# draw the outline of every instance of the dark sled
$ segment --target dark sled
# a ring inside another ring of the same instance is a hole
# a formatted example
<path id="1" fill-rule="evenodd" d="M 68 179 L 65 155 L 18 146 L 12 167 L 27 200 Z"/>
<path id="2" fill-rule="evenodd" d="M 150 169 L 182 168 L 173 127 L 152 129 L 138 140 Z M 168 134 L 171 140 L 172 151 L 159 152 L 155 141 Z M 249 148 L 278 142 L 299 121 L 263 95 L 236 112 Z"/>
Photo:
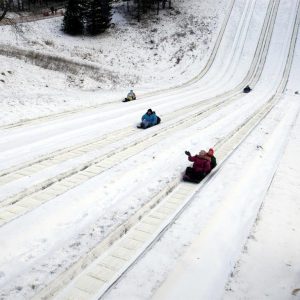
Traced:
<path id="1" fill-rule="evenodd" d="M 126 99 L 122 100 L 122 102 L 129 102 L 137 100 L 135 99 L 137 98 L 130 100 L 128 98 L 124 98 Z"/>
<path id="2" fill-rule="evenodd" d="M 183 182 L 184 181 L 195 183 L 197 184 L 199 183 L 205 178 L 207 174 L 203 173 L 194 173 L 194 175 L 192 174 L 189 175 L 187 174 L 188 172 L 191 173 L 192 169 L 191 167 L 188 167 L 185 172 L 185 173 L 182 178 Z"/>
<path id="3" fill-rule="evenodd" d="M 183 176 L 182 180 L 186 182 L 191 182 L 192 183 L 199 184 L 202 180 L 203 179 L 197 180 L 199 179 L 195 179 L 189 178 L 185 176 Z"/>

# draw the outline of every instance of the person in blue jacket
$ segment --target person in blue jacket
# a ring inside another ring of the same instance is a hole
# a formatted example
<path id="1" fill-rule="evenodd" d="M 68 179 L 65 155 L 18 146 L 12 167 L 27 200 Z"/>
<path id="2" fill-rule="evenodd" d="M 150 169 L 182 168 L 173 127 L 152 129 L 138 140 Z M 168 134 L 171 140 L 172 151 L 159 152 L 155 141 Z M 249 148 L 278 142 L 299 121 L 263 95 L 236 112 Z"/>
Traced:
<path id="1" fill-rule="evenodd" d="M 157 124 L 158 119 L 155 113 L 150 109 L 148 109 L 146 113 L 142 116 L 142 121 L 140 127 L 145 129 L 146 128 L 153 126 Z"/>

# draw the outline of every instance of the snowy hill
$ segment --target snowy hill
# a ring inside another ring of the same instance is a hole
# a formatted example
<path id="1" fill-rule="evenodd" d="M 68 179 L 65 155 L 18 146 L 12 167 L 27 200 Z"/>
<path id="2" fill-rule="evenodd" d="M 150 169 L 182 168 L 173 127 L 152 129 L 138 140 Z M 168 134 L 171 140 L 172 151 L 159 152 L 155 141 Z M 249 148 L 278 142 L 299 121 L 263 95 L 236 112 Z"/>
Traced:
<path id="1" fill-rule="evenodd" d="M 126 5 L 121 3 L 115 6 L 113 22 L 114 26 L 104 34 L 96 37 L 71 37 L 66 35 L 61 31 L 62 17 L 54 18 L 44 21 L 24 23 L 11 26 L 0 26 L 1 42 L 0 54 L 1 58 L 1 68 L 0 77 L 4 82 L 0 81 L 2 93 L 1 123 L 5 124 L 55 112 L 59 112 L 104 103 L 108 101 L 118 101 L 126 95 L 130 88 L 134 88 L 139 95 L 149 91 L 164 89 L 171 86 L 177 86 L 195 77 L 209 56 L 209 46 L 216 37 L 226 1 L 193 1 L 188 4 L 178 1 L 172 9 L 162 10 L 158 16 L 154 15 L 149 19 L 139 23 L 126 14 Z M 196 10 L 197 14 L 192 13 Z"/>
<path id="2" fill-rule="evenodd" d="M 278 0 L 192 1 L 172 1 L 173 8 L 140 24 L 124 16 L 125 5 L 116 3 L 112 29 L 98 37 L 68 37 L 61 32 L 61 17 L 10 26 L 0 26 L 0 93 L 1 99 L 0 158 L 0 299 L 197 299 L 299 299 L 299 207 L 300 181 L 299 136 L 300 1 Z M 199 185 L 183 182 L 182 175 L 190 163 L 184 153 L 188 149 L 192 154 L 214 147 L 218 165 Z M 162 123 L 143 131 L 135 127 L 150 106 L 162 118 Z M 139 99 L 126 103 L 121 101 L 132 87 Z M 250 93 L 242 93 L 247 84 L 253 89 Z"/>

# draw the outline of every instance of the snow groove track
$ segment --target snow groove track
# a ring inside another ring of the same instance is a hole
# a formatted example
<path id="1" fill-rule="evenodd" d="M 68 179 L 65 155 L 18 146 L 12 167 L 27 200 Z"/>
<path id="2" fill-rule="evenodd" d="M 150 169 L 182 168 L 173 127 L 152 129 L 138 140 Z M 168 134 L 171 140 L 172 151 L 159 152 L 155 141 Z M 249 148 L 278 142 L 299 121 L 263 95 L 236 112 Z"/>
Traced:
<path id="1" fill-rule="evenodd" d="M 138 213 L 141 220 L 128 229 L 123 227 L 119 233 L 122 237 L 110 247 L 111 240 L 105 241 L 93 251 L 93 255 L 97 257 L 86 269 L 77 276 L 67 288 L 63 291 L 61 295 L 55 295 L 56 299 L 100 299 L 140 257 L 153 246 L 153 245 L 161 236 L 173 223 L 189 204 L 192 200 L 193 195 L 211 178 L 212 174 L 204 180 L 200 187 L 196 185 L 189 183 L 175 181 L 169 185 L 170 190 L 174 190 L 167 197 L 160 199 L 160 203 L 143 216 L 143 212 Z M 270 111 L 279 98 L 275 96 L 256 112 L 241 126 L 236 130 L 231 133 L 223 140 L 215 146 L 218 152 L 220 160 L 219 168 L 234 151 L 265 117 Z M 68 280 L 62 276 L 60 279 L 63 283 Z M 33 299 L 42 299 L 40 295 Z M 155 202 L 159 201 L 157 196 Z M 113 236 L 118 236 L 116 232 Z"/>
<path id="2" fill-rule="evenodd" d="M 138 141 L 135 141 L 121 149 L 105 155 L 93 161 L 86 164 L 80 165 L 73 169 L 53 178 L 38 184 L 32 185 L 20 193 L 2 201 L 0 211 L 0 226 L 22 215 L 57 196 L 84 182 L 127 159 L 132 156 L 146 149 L 153 144 L 162 140 L 173 132 L 184 129 L 205 118 L 210 114 L 225 105 L 228 105 L 228 100 L 223 101 L 208 107 L 202 111 L 198 112 L 186 119 L 182 119 L 174 124 L 163 129 L 153 134 L 150 140 L 148 136 Z M 33 165 L 22 171 L 18 171 L 16 174 L 10 175 L 8 179 L 14 179 L 14 177 L 29 175 L 36 171 L 37 166 Z M 68 157 L 81 154 L 80 150 L 75 150 L 68 155 Z M 66 159 L 64 153 L 61 158 L 59 157 L 53 160 L 54 163 L 59 163 L 61 159 Z M 121 136 L 117 135 L 112 139 L 108 139 L 108 143 L 115 139 L 119 140 Z M 97 143 L 92 147 L 100 147 L 99 143 L 105 144 L 106 140 Z M 132 131 L 132 129 L 128 129 L 125 133 Z M 39 162 L 38 169 L 40 165 L 45 166 Z"/>
<path id="3" fill-rule="evenodd" d="M 97 248 L 90 259 L 91 262 L 96 255 L 96 259 L 76 277 L 66 289 L 57 296 L 57 290 L 50 287 L 45 291 L 38 295 L 35 299 L 41 299 L 50 297 L 55 295 L 56 299 L 98 299 L 102 297 L 139 258 L 146 253 L 183 211 L 192 200 L 193 194 L 201 188 L 205 182 L 209 181 L 215 172 L 208 176 L 199 187 L 188 183 L 179 183 L 176 181 L 170 185 L 173 192 L 163 199 L 155 208 L 151 210 L 127 231 L 123 229 L 124 236 L 107 250 L 111 241 L 106 241 Z M 285 88 L 289 74 L 293 57 L 300 20 L 299 5 L 298 1 L 297 9 L 289 50 L 281 80 L 276 90 L 275 94 L 250 117 L 245 122 L 216 145 L 221 163 L 227 160 L 245 139 L 260 123 L 272 109 L 279 100 Z M 77 270 L 73 270 L 72 276 L 68 273 L 64 274 L 60 277 L 61 285 L 73 278 Z M 77 266 L 79 270 L 83 266 Z"/>
<path id="4" fill-rule="evenodd" d="M 45 155 L 36 159 L 27 162 L 23 164 L 14 166 L 2 171 L 0 175 L 0 183 L 5 184 L 16 179 L 14 173 L 23 173 L 26 175 L 30 175 L 36 172 L 38 168 L 35 167 L 35 164 L 41 164 L 48 167 L 57 163 L 52 159 L 59 161 L 59 162 L 70 159 L 88 151 L 92 151 L 104 146 L 105 145 L 134 135 L 139 131 L 131 126 L 110 133 L 100 137 L 66 148 L 53 152 L 49 155 Z M 175 119 L 181 117 L 181 120 L 172 123 L 184 122 L 187 115 L 192 114 L 188 117 L 196 116 L 204 112 L 212 109 L 224 103 L 224 97 L 220 96 L 187 106 L 163 116 L 164 123 L 170 122 Z M 47 160 L 51 160 L 46 163 L 43 162 Z M 31 166 L 34 170 L 30 171 Z M 183 114 L 185 118 L 182 118 Z M 200 110 L 196 112 L 195 110 Z M 172 126 L 177 126 L 173 124 Z"/>
<path id="5" fill-rule="evenodd" d="M 36 184 L 29 187 L 25 187 L 23 191 L 14 190 L 17 194 L 11 195 L 2 201 L 1 206 L 7 206 L 0 210 L 0 226 L 51 199 L 52 197 L 57 196 L 98 174 L 102 171 L 113 166 L 110 162 L 114 160 L 114 165 L 131 156 L 138 153 L 134 151 L 128 156 L 129 149 L 133 145 L 129 145 L 121 149 L 119 149 L 111 154 L 107 154 L 90 161 L 78 164 L 73 168 L 53 177 L 41 182 L 36 180 Z M 170 130 L 176 130 L 190 126 L 204 118 L 208 112 L 213 113 L 216 109 L 229 104 L 239 95 L 241 87 L 255 79 L 259 78 L 264 64 L 268 48 L 278 6 L 278 1 L 274 1 L 270 3 L 253 61 L 252 60 L 251 69 L 241 84 L 233 90 L 214 98 L 191 105 L 169 114 L 165 119 L 167 121 L 175 118 L 184 115 L 183 119 L 170 126 L 165 128 L 155 137 L 163 136 L 162 132 L 170 133 Z M 16 167 L 5 171 L 0 179 L 0 181 L 4 186 L 14 180 L 22 179 L 22 177 L 31 176 L 40 170 L 79 156 L 88 151 L 92 151 L 98 148 L 135 133 L 135 130 L 129 127 L 114 133 L 100 140 L 90 141 L 89 144 L 78 145 L 72 148 L 59 151 L 57 157 L 52 157 L 39 158 L 38 161 L 32 162 L 20 168 Z M 199 107 L 205 106 L 206 102 L 213 104 L 199 112 L 195 113 L 186 120 L 186 114 L 192 112 Z M 140 152 L 148 146 L 145 138 L 132 144 L 136 147 L 136 143 L 140 143 Z M 29 197 L 32 193 L 37 193 L 33 196 Z M 106 163 L 102 160 L 107 160 L 109 164 Z M 231 97 L 227 101 L 225 97 Z M 50 186 L 58 181 L 54 186 Z M 15 203 L 21 199 L 20 203 Z M 14 172 L 9 175 L 8 172 Z M 116 152 L 120 153 L 116 156 Z M 70 177 L 68 181 L 67 177 Z"/>
<path id="6" fill-rule="evenodd" d="M 169 185 L 170 194 L 166 191 L 161 195 L 169 194 L 166 198 L 160 199 L 160 203 L 148 212 L 143 208 L 143 212 L 139 212 L 137 222 L 128 231 L 128 228 L 121 228 L 121 232 L 113 234 L 122 236 L 120 240 L 114 243 L 112 247 L 108 248 L 112 240 L 107 240 L 102 243 L 92 252 L 94 256 L 99 255 L 99 257 L 77 277 L 74 280 L 61 296 L 59 294 L 57 299 L 98 299 L 113 286 L 116 281 L 150 248 L 172 224 L 192 200 L 192 196 L 199 190 L 199 186 L 189 183 L 179 182 L 176 180 Z M 215 146 L 218 152 L 220 160 L 219 168 L 233 152 L 270 111 L 278 100 L 278 97 L 274 97 L 256 112 L 242 125 L 237 129 L 232 132 Z M 211 178 L 211 175 L 203 181 L 200 187 Z M 159 203 L 159 197 L 155 197 L 154 201 Z M 65 278 L 59 277 L 64 282 Z M 147 213 L 143 216 L 144 211 Z"/>

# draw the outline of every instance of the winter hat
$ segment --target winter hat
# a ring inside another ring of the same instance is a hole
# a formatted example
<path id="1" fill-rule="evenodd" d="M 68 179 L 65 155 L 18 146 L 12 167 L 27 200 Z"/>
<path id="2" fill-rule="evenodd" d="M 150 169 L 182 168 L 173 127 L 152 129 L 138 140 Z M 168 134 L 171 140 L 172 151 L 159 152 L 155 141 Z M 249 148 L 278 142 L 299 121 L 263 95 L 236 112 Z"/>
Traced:
<path id="1" fill-rule="evenodd" d="M 207 154 L 205 150 L 201 150 L 199 154 L 202 156 L 205 156 Z"/>
<path id="2" fill-rule="evenodd" d="M 214 152 L 213 148 L 210 148 L 208 152 L 209 154 L 214 155 Z"/>
<path id="3" fill-rule="evenodd" d="M 147 112 L 148 113 L 149 111 L 152 115 L 152 109 L 148 109 Z"/>

